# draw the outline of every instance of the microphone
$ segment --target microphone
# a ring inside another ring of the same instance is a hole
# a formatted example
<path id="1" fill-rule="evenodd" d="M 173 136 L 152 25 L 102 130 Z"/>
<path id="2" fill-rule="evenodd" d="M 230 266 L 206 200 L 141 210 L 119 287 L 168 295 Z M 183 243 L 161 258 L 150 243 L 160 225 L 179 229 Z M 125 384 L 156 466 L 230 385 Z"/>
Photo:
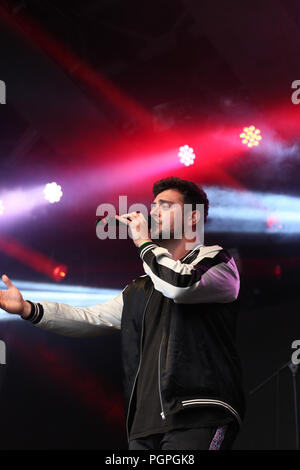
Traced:
<path id="1" fill-rule="evenodd" d="M 98 224 L 102 225 L 115 226 L 119 226 L 121 222 L 122 225 L 126 225 L 126 223 L 117 219 L 114 217 L 104 217 L 96 220 L 96 227 Z M 152 219 L 150 215 L 147 217 L 148 221 L 148 227 L 150 230 L 151 226 L 151 221 Z M 127 220 L 130 220 L 128 217 Z"/>

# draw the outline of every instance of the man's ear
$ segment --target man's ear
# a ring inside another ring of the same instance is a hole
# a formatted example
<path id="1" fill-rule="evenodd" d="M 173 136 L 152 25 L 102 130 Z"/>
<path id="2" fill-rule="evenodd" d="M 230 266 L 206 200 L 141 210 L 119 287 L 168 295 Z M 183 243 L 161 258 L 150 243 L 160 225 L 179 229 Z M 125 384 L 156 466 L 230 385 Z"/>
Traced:
<path id="1" fill-rule="evenodd" d="M 192 225 L 194 225 L 198 223 L 201 217 L 200 212 L 197 210 L 192 210 L 188 215 L 188 222 Z"/>

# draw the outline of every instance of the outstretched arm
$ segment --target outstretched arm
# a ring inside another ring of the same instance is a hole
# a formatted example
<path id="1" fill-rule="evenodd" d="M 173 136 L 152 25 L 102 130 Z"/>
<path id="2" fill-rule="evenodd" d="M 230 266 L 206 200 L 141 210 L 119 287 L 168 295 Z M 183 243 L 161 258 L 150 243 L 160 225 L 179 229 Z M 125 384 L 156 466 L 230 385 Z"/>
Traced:
<path id="1" fill-rule="evenodd" d="M 34 303 L 23 299 L 22 294 L 6 275 L 2 275 L 2 279 L 8 288 L 5 292 L 0 290 L 0 308 L 12 314 L 16 314 L 42 328 L 60 334 L 70 336 L 91 336 L 100 335 L 108 331 L 121 328 L 121 319 L 123 307 L 123 291 L 116 297 L 106 302 L 83 308 L 55 302 L 42 301 L 38 303 Z"/>

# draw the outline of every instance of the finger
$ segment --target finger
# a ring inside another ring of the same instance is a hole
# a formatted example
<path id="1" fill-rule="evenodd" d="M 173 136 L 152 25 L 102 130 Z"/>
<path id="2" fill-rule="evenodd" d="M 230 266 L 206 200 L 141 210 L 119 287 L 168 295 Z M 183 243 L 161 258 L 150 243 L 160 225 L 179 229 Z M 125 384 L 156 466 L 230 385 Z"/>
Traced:
<path id="1" fill-rule="evenodd" d="M 131 223 L 132 221 L 137 220 L 140 214 L 136 212 L 133 212 L 129 213 L 123 214 L 119 216 L 114 216 L 116 217 L 123 222 L 125 222 L 127 225 Z"/>
<path id="2" fill-rule="evenodd" d="M 130 225 L 128 224 L 132 221 L 130 220 L 129 220 L 123 216 L 120 216 L 116 215 L 114 216 L 118 219 L 116 220 L 121 220 L 121 222 L 123 222 L 128 225 Z"/>
<path id="3" fill-rule="evenodd" d="M 7 275 L 3 274 L 5 275 L 2 275 L 2 280 L 8 288 L 13 287 L 13 283 L 10 280 Z"/>
<path id="4" fill-rule="evenodd" d="M 130 213 L 126 213 L 121 215 L 121 217 L 126 217 L 135 218 L 139 216 L 141 214 L 138 212 L 132 212 Z"/>

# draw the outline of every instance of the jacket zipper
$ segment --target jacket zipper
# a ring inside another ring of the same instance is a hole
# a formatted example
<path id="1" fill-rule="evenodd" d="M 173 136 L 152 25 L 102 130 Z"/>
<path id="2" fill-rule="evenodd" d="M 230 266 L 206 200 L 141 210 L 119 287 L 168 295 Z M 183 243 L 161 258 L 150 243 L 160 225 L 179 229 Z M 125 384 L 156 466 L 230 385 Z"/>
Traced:
<path id="1" fill-rule="evenodd" d="M 134 381 L 130 397 L 127 414 L 126 421 L 126 425 L 127 439 L 129 443 L 128 417 L 129 419 L 130 409 L 131 403 L 136 383 L 138 375 L 140 370 L 142 358 L 142 347 L 144 328 L 144 324 L 145 314 L 148 304 L 153 293 L 154 287 L 152 287 L 152 289 L 143 312 L 142 327 L 140 343 L 140 354 L 139 363 L 136 375 Z"/>
<path id="2" fill-rule="evenodd" d="M 161 390 L 161 386 L 160 371 L 160 366 L 161 348 L 162 346 L 163 334 L 161 340 L 160 345 L 158 359 L 158 382 L 159 394 L 161 409 L 161 413 L 160 413 L 162 420 L 165 420 L 165 414 L 163 406 Z"/>
<path id="3" fill-rule="evenodd" d="M 153 286 L 148 299 L 143 313 L 142 326 L 141 338 L 140 345 L 140 356 L 139 363 L 136 375 L 134 381 L 130 397 L 127 414 L 126 421 L 127 440 L 129 441 L 128 418 L 129 420 L 130 408 L 132 399 L 135 388 L 138 375 L 140 370 L 142 357 L 142 345 L 144 329 L 144 324 L 145 314 L 146 310 L 154 289 Z M 160 414 L 162 419 L 165 420 L 165 414 L 163 406 L 161 391 L 160 370 L 160 359 L 162 343 L 163 337 L 162 337 L 159 350 L 158 365 L 158 377 L 159 395 L 161 407 L 161 412 Z M 192 253 L 189 253 L 181 260 L 183 260 Z M 197 246 L 193 248 L 192 252 L 199 246 L 198 244 Z M 204 245 L 201 244 L 200 247 Z"/>

